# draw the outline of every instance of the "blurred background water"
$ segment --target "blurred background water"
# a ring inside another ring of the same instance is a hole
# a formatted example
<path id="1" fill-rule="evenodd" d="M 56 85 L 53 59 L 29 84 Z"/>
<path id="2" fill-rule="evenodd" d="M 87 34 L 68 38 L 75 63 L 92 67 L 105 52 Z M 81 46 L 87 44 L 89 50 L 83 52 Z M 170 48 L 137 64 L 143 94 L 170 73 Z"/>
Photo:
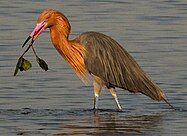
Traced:
<path id="1" fill-rule="evenodd" d="M 80 0 L 72 1 L 68 0 L 64 1 L 56 0 L 52 1 L 44 0 L 32 0 L 28 1 L 24 0 L 19 0 L 15 1 L 9 0 L 0 1 L 0 104 L 0 131 L 2 136 L 21 135 L 78 135 L 82 136 L 87 135 L 120 135 L 118 136 L 127 135 L 150 135 L 154 136 L 161 135 L 168 136 L 172 135 L 179 136 L 185 136 L 187 132 L 187 63 L 187 4 L 186 0 L 148 0 L 150 1 L 142 0 Z M 49 30 L 46 30 L 37 40 L 34 45 L 38 55 L 48 63 L 50 70 L 46 72 L 42 71 L 36 62 L 32 52 L 27 53 L 26 58 L 32 62 L 33 66 L 31 70 L 23 73 L 19 72 L 17 77 L 13 77 L 14 69 L 18 58 L 23 51 L 21 45 L 35 26 L 38 15 L 45 9 L 55 9 L 64 13 L 68 18 L 72 26 L 71 39 L 75 38 L 79 34 L 86 31 L 96 31 L 104 33 L 112 37 L 116 40 L 125 48 L 126 48 L 142 67 L 165 92 L 169 100 L 178 110 L 174 112 L 163 102 L 155 102 L 140 94 L 131 94 L 125 90 L 118 89 L 118 93 L 123 110 L 123 112 L 116 112 L 115 102 L 109 92 L 105 88 L 102 92 L 99 105 L 100 109 L 96 112 L 92 111 L 93 103 L 93 85 L 86 86 L 81 82 L 70 67 L 61 57 L 54 48 L 50 39 Z"/>

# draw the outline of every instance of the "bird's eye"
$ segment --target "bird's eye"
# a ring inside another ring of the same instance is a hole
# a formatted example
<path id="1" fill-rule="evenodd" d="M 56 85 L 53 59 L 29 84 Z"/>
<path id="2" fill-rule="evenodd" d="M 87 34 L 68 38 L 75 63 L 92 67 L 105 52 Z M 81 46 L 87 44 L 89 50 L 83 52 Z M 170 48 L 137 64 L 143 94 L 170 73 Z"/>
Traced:
<path id="1" fill-rule="evenodd" d="M 48 20 L 49 19 L 45 19 L 44 22 L 46 23 Z"/>
<path id="2" fill-rule="evenodd" d="M 48 20 L 49 19 L 45 19 L 42 23 L 43 24 L 47 22 Z"/>

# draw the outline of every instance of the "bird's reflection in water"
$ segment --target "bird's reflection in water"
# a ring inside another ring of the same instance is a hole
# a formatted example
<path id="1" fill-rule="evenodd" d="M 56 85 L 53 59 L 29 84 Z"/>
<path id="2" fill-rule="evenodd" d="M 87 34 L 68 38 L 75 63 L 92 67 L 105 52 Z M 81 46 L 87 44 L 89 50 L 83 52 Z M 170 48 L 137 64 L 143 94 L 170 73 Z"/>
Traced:
<path id="1" fill-rule="evenodd" d="M 158 114 L 154 115 L 136 115 L 130 116 L 120 115 L 120 113 L 115 113 L 103 114 L 95 113 L 94 116 L 94 121 L 95 129 L 93 129 L 97 132 L 101 131 L 104 132 L 124 133 L 127 132 L 140 133 L 150 129 L 152 129 L 154 128 L 161 123 L 161 115 Z"/>
<path id="2" fill-rule="evenodd" d="M 88 117 L 88 116 L 84 118 L 80 116 L 79 120 L 75 120 L 76 124 L 74 125 L 68 125 L 64 127 L 69 130 L 69 134 L 74 135 L 108 135 L 115 134 L 119 135 L 130 134 L 147 135 L 151 134 L 148 132 L 156 131 L 156 128 L 161 125 L 162 121 L 162 116 L 161 114 L 143 115 L 128 115 L 127 113 L 121 112 L 117 112 L 111 111 L 111 112 L 100 110 L 96 112 L 94 112 L 92 117 Z M 61 135 L 63 134 L 59 134 L 57 135 Z"/>

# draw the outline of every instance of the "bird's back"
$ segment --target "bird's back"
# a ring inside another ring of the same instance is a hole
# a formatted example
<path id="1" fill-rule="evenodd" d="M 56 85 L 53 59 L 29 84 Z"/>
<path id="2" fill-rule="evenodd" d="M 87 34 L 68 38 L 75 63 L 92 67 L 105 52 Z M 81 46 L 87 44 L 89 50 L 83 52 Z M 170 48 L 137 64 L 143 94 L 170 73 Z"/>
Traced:
<path id="1" fill-rule="evenodd" d="M 106 35 L 96 32 L 86 32 L 77 37 L 76 39 L 86 50 L 84 58 L 85 64 L 88 71 L 94 75 L 98 76 L 99 77 L 106 82 L 106 86 L 109 87 L 117 87 L 122 88 L 134 93 L 139 92 L 140 92 L 146 95 L 155 100 L 159 101 L 165 99 L 165 96 L 163 92 L 145 73 L 142 69 L 128 52 L 118 43 L 113 39 Z"/>

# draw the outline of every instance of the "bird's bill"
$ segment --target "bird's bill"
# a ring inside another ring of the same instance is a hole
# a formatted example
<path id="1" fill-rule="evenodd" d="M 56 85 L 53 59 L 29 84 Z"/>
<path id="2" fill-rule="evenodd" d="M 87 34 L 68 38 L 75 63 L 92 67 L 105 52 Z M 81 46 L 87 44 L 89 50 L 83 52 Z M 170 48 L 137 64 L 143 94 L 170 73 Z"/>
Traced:
<path id="1" fill-rule="evenodd" d="M 41 23 L 36 25 L 36 26 L 32 32 L 29 36 L 24 43 L 22 47 L 24 47 L 28 41 L 32 38 L 32 42 L 34 42 L 37 38 L 46 28 L 45 25 L 46 27 L 46 22 L 45 21 Z"/>

